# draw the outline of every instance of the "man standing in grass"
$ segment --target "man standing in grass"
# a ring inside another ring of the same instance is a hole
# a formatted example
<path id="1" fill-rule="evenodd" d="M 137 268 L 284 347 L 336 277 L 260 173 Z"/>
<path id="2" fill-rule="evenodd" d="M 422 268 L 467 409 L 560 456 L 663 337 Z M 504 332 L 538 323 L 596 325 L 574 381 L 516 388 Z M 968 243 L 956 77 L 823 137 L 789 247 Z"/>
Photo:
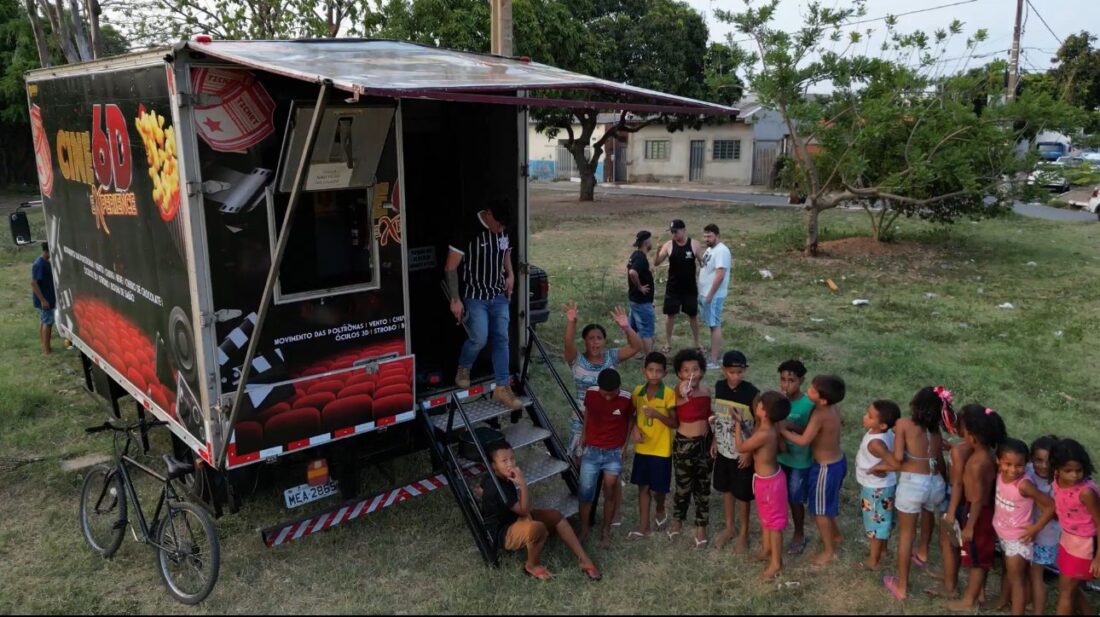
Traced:
<path id="1" fill-rule="evenodd" d="M 44 356 L 51 353 L 51 346 L 52 328 L 54 324 L 55 290 L 51 267 L 48 244 L 44 241 L 41 245 L 42 253 L 34 262 L 32 266 L 32 299 L 34 307 L 38 310 L 40 320 L 39 333 Z"/>
<path id="2" fill-rule="evenodd" d="M 652 246 L 651 238 L 652 234 L 646 230 L 637 232 L 633 250 L 628 263 L 628 297 L 630 309 L 630 325 L 636 331 L 643 341 L 642 357 L 653 350 L 655 332 L 654 281 L 648 258 L 648 253 Z"/>
<path id="3" fill-rule="evenodd" d="M 666 354 L 671 352 L 675 316 L 681 312 L 688 316 L 693 338 L 694 348 L 700 349 L 698 318 L 698 290 L 696 284 L 696 265 L 700 262 L 702 251 L 699 242 L 687 236 L 685 221 L 675 218 L 670 224 L 672 239 L 661 246 L 653 265 L 658 266 L 666 260 L 670 263 L 663 307 L 663 312 L 666 316 L 666 335 L 665 344 L 661 351 Z"/>
<path id="4" fill-rule="evenodd" d="M 731 273 L 732 257 L 729 248 L 719 240 L 719 228 L 713 222 L 704 228 L 704 243 L 707 248 L 701 260 L 702 264 L 698 277 L 699 313 L 702 320 L 710 330 L 710 347 L 707 365 L 708 369 L 719 368 L 718 358 L 721 353 L 721 318 Z"/>

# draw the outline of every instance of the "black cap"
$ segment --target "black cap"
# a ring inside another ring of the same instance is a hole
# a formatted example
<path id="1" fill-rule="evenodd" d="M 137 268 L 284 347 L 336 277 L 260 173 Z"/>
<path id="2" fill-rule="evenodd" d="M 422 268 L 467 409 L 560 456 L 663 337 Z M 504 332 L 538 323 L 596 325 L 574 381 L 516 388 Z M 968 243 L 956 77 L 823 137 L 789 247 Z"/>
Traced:
<path id="1" fill-rule="evenodd" d="M 650 239 L 653 235 L 647 230 L 644 230 L 637 232 L 636 237 L 634 244 L 635 247 L 641 247 L 645 241 Z"/>
<path id="2" fill-rule="evenodd" d="M 606 392 L 617 391 L 621 388 L 621 378 L 619 373 L 614 369 L 609 368 L 601 371 L 598 375 L 597 380 L 597 384 L 600 389 Z"/>
<path id="3" fill-rule="evenodd" d="M 740 351 L 736 350 L 732 350 L 726 352 L 723 356 L 722 363 L 723 367 L 747 367 L 748 365 L 746 356 Z"/>
<path id="4" fill-rule="evenodd" d="M 686 229 L 686 225 L 683 220 L 679 219 L 675 219 L 671 221 L 669 226 L 670 230 Z"/>

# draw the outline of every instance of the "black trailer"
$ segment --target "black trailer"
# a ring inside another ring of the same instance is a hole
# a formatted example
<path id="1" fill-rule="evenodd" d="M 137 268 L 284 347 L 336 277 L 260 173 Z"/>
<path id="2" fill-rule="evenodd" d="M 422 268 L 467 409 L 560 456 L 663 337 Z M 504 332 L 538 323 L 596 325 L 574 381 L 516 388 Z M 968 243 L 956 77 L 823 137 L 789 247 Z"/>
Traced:
<path id="1" fill-rule="evenodd" d="M 538 499 L 575 514 L 576 472 L 526 376 L 531 354 L 540 350 L 529 297 L 547 295 L 528 283 L 527 110 L 530 106 L 611 107 L 645 113 L 734 114 L 734 109 L 599 80 L 520 59 L 456 52 L 403 43 L 341 39 L 320 41 L 192 41 L 169 48 L 31 72 L 27 84 L 46 226 L 58 294 L 57 327 L 83 354 L 87 387 L 114 402 L 128 394 L 144 412 L 169 422 L 179 452 L 197 463 L 196 492 L 217 512 L 240 501 L 240 478 L 259 465 L 280 462 L 287 509 L 340 491 L 346 501 L 263 531 L 268 546 L 283 544 L 449 485 L 483 554 L 491 562 L 497 555 L 469 479 L 486 468 L 480 446 L 461 457 L 457 439 L 480 424 L 509 414 L 485 396 L 496 387 L 514 387 L 527 406 L 504 430 L 532 482 L 561 477 L 539 489 Z M 466 391 L 450 386 L 464 332 L 449 315 L 441 286 L 443 262 L 457 222 L 481 209 L 488 199 L 504 199 L 515 214 L 508 222 L 518 274 L 512 305 L 512 384 L 493 383 L 486 357 Z M 353 469 L 366 458 L 376 460 L 427 447 L 435 467 L 428 476 L 373 495 L 358 495 Z M 598 91 L 619 98 L 614 104 L 532 96 L 535 91 Z"/>

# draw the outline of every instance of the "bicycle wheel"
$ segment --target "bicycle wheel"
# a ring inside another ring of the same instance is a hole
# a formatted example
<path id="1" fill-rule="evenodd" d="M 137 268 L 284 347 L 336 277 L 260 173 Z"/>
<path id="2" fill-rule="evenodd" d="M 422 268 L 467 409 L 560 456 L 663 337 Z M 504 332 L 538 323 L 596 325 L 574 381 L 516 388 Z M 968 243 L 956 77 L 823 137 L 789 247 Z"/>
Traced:
<path id="1" fill-rule="evenodd" d="M 92 468 L 86 475 L 82 490 L 79 511 L 80 524 L 84 538 L 94 551 L 106 558 L 111 557 L 119 548 L 125 531 L 126 515 L 126 496 L 121 477 L 114 469 L 102 465 Z"/>
<path id="2" fill-rule="evenodd" d="M 190 605 L 200 602 L 208 596 L 217 581 L 220 564 L 220 549 L 214 525 L 207 513 L 191 503 L 185 502 L 173 502 L 168 506 L 166 518 L 159 523 L 156 534 L 158 544 L 157 559 L 161 576 L 170 594 L 179 602 Z"/>

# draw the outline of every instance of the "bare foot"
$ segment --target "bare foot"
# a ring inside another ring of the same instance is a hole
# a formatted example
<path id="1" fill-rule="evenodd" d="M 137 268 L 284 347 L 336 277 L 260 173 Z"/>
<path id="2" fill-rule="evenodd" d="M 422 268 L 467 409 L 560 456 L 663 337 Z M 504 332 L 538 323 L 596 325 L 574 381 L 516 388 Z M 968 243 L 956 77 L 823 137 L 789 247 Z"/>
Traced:
<path id="1" fill-rule="evenodd" d="M 874 572 L 879 570 L 879 562 L 872 562 L 869 560 L 859 562 L 859 566 L 862 570 Z"/>
<path id="2" fill-rule="evenodd" d="M 965 598 L 949 601 L 945 605 L 948 610 L 959 612 L 969 612 L 974 610 L 979 607 L 977 604 Z"/>
<path id="3" fill-rule="evenodd" d="M 770 553 L 766 551 L 761 551 L 763 552 L 753 554 L 752 557 L 753 560 L 762 562 L 767 561 L 771 559 Z"/>
<path id="4" fill-rule="evenodd" d="M 820 568 L 825 566 L 831 562 L 837 560 L 837 555 L 833 552 L 826 553 L 822 552 L 815 556 L 810 563 L 811 566 Z"/>
<path id="5" fill-rule="evenodd" d="M 715 547 L 719 549 L 723 548 L 733 537 L 733 531 L 730 529 L 726 529 L 714 539 L 714 543 Z"/>
<path id="6" fill-rule="evenodd" d="M 736 554 L 743 554 L 747 553 L 749 549 L 748 540 L 747 538 L 739 538 L 734 547 L 732 551 Z"/>
<path id="7" fill-rule="evenodd" d="M 578 534 L 578 541 L 582 544 L 586 542 L 590 532 L 587 530 L 581 530 Z"/>
<path id="8" fill-rule="evenodd" d="M 953 599 L 957 598 L 957 590 L 947 591 L 941 584 L 936 586 L 925 589 L 925 593 L 931 596 L 949 599 Z"/>
<path id="9" fill-rule="evenodd" d="M 766 569 L 761 573 L 760 578 L 762 580 L 766 580 L 774 578 L 777 578 L 781 570 L 781 566 L 773 564 Z"/>
<path id="10" fill-rule="evenodd" d="M 606 549 L 610 547 L 610 536 L 608 532 L 603 532 L 601 536 L 600 540 L 598 544 L 599 548 Z"/>

